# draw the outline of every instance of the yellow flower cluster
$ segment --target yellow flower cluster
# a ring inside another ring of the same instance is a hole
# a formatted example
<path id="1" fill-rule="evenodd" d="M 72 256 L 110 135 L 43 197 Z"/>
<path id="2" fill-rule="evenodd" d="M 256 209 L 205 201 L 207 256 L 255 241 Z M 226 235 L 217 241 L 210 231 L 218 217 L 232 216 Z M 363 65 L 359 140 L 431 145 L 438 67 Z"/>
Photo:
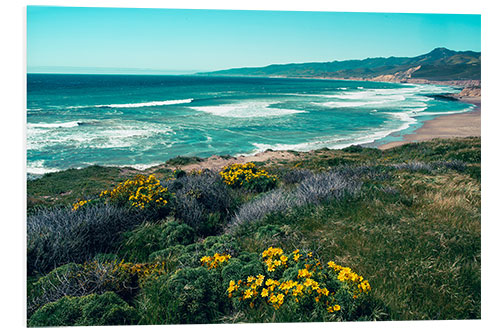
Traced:
<path id="1" fill-rule="evenodd" d="M 327 309 L 328 312 L 331 312 L 340 311 L 341 308 L 340 305 L 337 304 L 333 306 L 328 306 Z"/>
<path id="2" fill-rule="evenodd" d="M 334 261 L 329 261 L 327 266 L 331 268 L 338 273 L 337 278 L 339 281 L 351 283 L 357 285 L 357 291 L 354 296 L 361 292 L 367 293 L 372 289 L 368 281 L 364 279 L 361 275 L 359 275 L 351 270 L 351 268 L 338 265 Z"/>
<path id="3" fill-rule="evenodd" d="M 153 175 L 148 176 L 142 175 L 137 175 L 132 179 L 127 179 L 126 181 L 119 183 L 116 187 L 111 190 L 106 190 L 101 192 L 100 197 L 106 197 L 113 202 L 124 204 L 127 203 L 134 207 L 142 209 L 152 206 L 159 208 L 166 206 L 171 195 L 166 187 L 163 187 L 158 179 Z"/>
<path id="4" fill-rule="evenodd" d="M 227 254 L 223 254 L 215 253 L 214 256 L 203 256 L 200 260 L 202 264 L 202 266 L 206 266 L 209 270 L 210 269 L 216 268 L 225 262 L 227 262 L 231 257 L 231 255 Z"/>
<path id="5" fill-rule="evenodd" d="M 75 211 L 77 210 L 83 206 L 89 203 L 92 200 L 81 200 L 73 204 L 73 206 L 72 210 Z"/>
<path id="6" fill-rule="evenodd" d="M 141 263 L 126 263 L 122 261 L 118 263 L 115 269 L 123 270 L 132 274 L 136 274 L 140 280 L 144 280 L 153 275 L 162 275 L 167 273 L 167 269 L 165 267 L 165 262 Z"/>
<path id="7" fill-rule="evenodd" d="M 190 171 L 189 174 L 192 175 L 200 175 L 202 174 L 204 170 L 202 169 L 194 169 Z"/>
<path id="8" fill-rule="evenodd" d="M 276 248 L 270 247 L 262 253 L 263 260 L 266 265 L 269 272 L 274 272 L 276 268 L 281 266 L 285 268 L 289 266 L 287 264 L 288 260 L 288 256 L 283 255 L 283 250 L 280 248 Z"/>
<path id="9" fill-rule="evenodd" d="M 132 263 L 114 260 L 115 261 L 100 262 L 96 261 L 86 262 L 83 266 L 83 271 L 77 275 L 80 276 L 88 276 L 92 275 L 99 279 L 99 282 L 103 284 L 108 284 L 124 283 L 122 281 L 129 279 L 135 275 L 140 283 L 153 276 L 157 278 L 161 275 L 167 274 L 168 270 L 165 266 L 165 262 L 145 263 Z M 121 276 L 123 279 L 117 278 Z"/>
<path id="10" fill-rule="evenodd" d="M 341 310 L 341 306 L 335 302 L 335 290 L 328 289 L 327 285 L 332 285 L 329 281 L 333 276 L 323 269 L 319 260 L 314 258 L 310 252 L 303 256 L 298 249 L 294 251 L 289 256 L 285 255 L 281 248 L 270 247 L 262 253 L 262 260 L 268 272 L 275 272 L 277 267 L 287 267 L 289 257 L 294 257 L 290 265 L 298 265 L 297 279 L 286 279 L 278 280 L 260 274 L 256 276 L 249 276 L 244 280 L 237 281 L 231 280 L 227 289 L 228 297 L 238 297 L 238 300 L 249 303 L 252 308 L 259 302 L 263 301 L 277 310 L 288 300 L 296 303 L 309 302 L 318 303 L 325 311 L 333 313 Z M 368 282 L 347 267 L 340 266 L 330 261 L 327 266 L 334 269 L 333 279 L 337 279 L 356 296 L 357 289 L 351 287 L 351 282 L 359 283 L 358 289 L 367 293 L 370 289 Z"/>
<path id="11" fill-rule="evenodd" d="M 224 167 L 220 173 L 224 183 L 231 186 L 242 186 L 246 183 L 248 183 L 255 179 L 263 178 L 273 180 L 271 181 L 275 181 L 278 179 L 276 177 L 268 174 L 265 170 L 261 169 L 257 169 L 254 163 L 249 162 L 244 164 L 234 164 Z"/>

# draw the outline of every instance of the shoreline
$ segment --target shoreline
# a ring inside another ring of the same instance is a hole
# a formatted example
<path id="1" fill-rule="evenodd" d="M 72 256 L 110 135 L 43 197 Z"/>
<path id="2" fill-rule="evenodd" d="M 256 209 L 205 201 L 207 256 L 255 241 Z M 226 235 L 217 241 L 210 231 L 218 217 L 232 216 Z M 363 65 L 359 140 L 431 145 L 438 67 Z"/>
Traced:
<path id="1" fill-rule="evenodd" d="M 475 136 L 480 137 L 481 135 L 481 97 L 465 97 L 456 100 L 474 104 L 476 107 L 471 111 L 457 114 L 443 115 L 439 116 L 424 122 L 423 126 L 419 128 L 413 133 L 407 134 L 403 136 L 403 140 L 396 141 L 383 144 L 377 147 L 379 149 L 384 150 L 403 145 L 409 143 L 426 141 L 438 138 L 454 138 Z"/>

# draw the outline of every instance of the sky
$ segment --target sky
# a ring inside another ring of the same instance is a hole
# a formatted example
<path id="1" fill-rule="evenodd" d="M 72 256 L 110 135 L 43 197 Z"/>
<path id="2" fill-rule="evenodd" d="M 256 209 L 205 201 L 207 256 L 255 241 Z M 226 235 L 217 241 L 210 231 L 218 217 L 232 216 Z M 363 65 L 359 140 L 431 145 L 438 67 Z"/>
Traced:
<path id="1" fill-rule="evenodd" d="M 459 51 L 481 51 L 481 16 L 461 14 L 420 14 L 260 11 L 105 8 L 27 6 L 27 72 L 62 73 L 142 73 L 185 74 L 239 67 L 257 67 L 272 64 L 314 62 L 396 56 L 417 56 L 428 52 L 437 47 L 444 47 Z"/>

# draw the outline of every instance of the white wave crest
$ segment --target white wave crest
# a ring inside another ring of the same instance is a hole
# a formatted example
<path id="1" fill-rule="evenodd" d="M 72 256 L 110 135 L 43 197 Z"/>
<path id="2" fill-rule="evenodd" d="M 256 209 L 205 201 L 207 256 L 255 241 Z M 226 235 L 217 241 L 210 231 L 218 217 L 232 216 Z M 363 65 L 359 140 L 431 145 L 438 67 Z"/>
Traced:
<path id="1" fill-rule="evenodd" d="M 268 107 L 273 103 L 267 102 L 243 102 L 241 103 L 228 104 L 222 105 L 212 106 L 190 107 L 194 110 L 209 113 L 216 116 L 226 117 L 241 118 L 265 117 L 276 116 L 281 116 L 299 113 L 304 113 L 307 111 L 299 110 Z"/>
<path id="2" fill-rule="evenodd" d="M 351 135 L 343 136 L 332 136 L 320 140 L 309 142 L 294 144 L 275 144 L 253 143 L 251 144 L 257 148 L 248 155 L 254 155 L 260 152 L 263 152 L 269 149 L 276 150 L 284 150 L 307 151 L 323 148 L 325 147 L 331 149 L 341 149 L 353 145 L 358 145 L 371 143 L 386 137 L 392 133 L 399 132 L 409 128 L 411 125 L 416 123 L 418 121 L 414 117 L 422 115 L 427 113 L 418 113 L 427 109 L 425 108 L 404 112 L 382 112 L 400 121 L 399 124 L 393 122 L 393 126 L 360 132 Z"/>
<path id="3" fill-rule="evenodd" d="M 143 148 L 150 146 L 160 137 L 166 148 L 172 146 L 169 142 L 170 138 L 175 135 L 175 131 L 171 127 L 161 124 L 145 124 L 138 122 L 122 122 L 118 124 L 114 122 L 103 122 L 104 126 L 94 127 L 80 126 L 77 128 L 69 130 L 54 130 L 54 126 L 47 128 L 27 127 L 27 151 L 31 150 L 52 149 L 57 146 L 64 145 L 82 149 L 94 148 L 98 149 L 119 148 L 133 148 L 139 145 Z M 85 123 L 91 123 L 90 120 Z"/>
<path id="4" fill-rule="evenodd" d="M 248 155 L 254 155 L 260 152 L 263 152 L 269 149 L 276 150 L 308 151 L 322 148 L 337 149 L 341 149 L 353 145 L 358 145 L 370 143 L 383 138 L 394 132 L 396 132 L 400 129 L 383 129 L 373 132 L 365 132 L 354 135 L 343 137 L 339 137 L 337 136 L 316 141 L 294 144 L 273 144 L 253 143 L 251 144 L 257 148 Z"/>
<path id="5" fill-rule="evenodd" d="M 96 105 L 93 107 L 105 108 L 103 107 L 110 108 L 136 108 L 140 107 L 159 106 L 169 105 L 182 104 L 186 104 L 190 103 L 194 100 L 192 98 L 190 99 L 175 100 L 155 101 L 150 102 L 134 103 L 116 104 L 100 105 Z"/>
<path id="6" fill-rule="evenodd" d="M 154 162 L 147 164 L 110 164 L 105 166 L 114 167 L 129 167 L 134 168 L 134 169 L 143 171 L 150 168 L 157 166 L 158 166 L 164 163 L 164 161 L 157 161 L 159 162 Z"/>
<path id="7" fill-rule="evenodd" d="M 38 160 L 39 161 L 28 162 L 26 169 L 27 173 L 39 175 L 42 175 L 46 173 L 49 173 L 61 171 L 61 169 L 53 168 L 48 167 L 44 166 L 44 161 Z"/>
<path id="8" fill-rule="evenodd" d="M 462 113 L 468 112 L 473 110 L 476 107 L 473 105 L 470 106 L 464 109 L 460 110 L 445 111 L 439 112 L 422 112 L 418 113 L 418 116 L 429 116 L 444 115 L 448 115 Z"/>
<path id="9" fill-rule="evenodd" d="M 70 121 L 72 122 L 52 123 L 28 123 L 27 126 L 29 128 L 69 128 L 79 126 L 79 122 L 77 121 Z"/>

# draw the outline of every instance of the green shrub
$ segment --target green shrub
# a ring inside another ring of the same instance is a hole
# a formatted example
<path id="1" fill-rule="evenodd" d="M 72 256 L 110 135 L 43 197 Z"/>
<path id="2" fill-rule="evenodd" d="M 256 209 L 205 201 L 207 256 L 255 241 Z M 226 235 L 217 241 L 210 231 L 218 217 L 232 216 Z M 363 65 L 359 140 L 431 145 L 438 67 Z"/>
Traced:
<path id="1" fill-rule="evenodd" d="M 180 169 L 175 169 L 173 173 L 175 178 L 179 179 L 180 178 L 185 177 L 187 173 L 184 170 Z"/>
<path id="2" fill-rule="evenodd" d="M 40 178 L 32 180 L 28 179 L 27 184 L 27 201 L 28 214 L 35 212 L 37 206 L 42 205 L 45 207 L 52 206 L 66 206 L 81 198 L 94 197 L 98 195 L 102 189 L 116 182 L 123 180 L 123 171 L 128 168 L 93 166 L 89 166 L 81 169 L 69 169 L 52 173 L 45 174 Z"/>
<path id="3" fill-rule="evenodd" d="M 481 167 L 479 166 L 468 166 L 466 170 L 469 175 L 474 179 L 481 181 Z"/>
<path id="4" fill-rule="evenodd" d="M 359 145 L 352 145 L 347 147 L 346 147 L 342 149 L 344 152 L 353 153 L 359 153 L 363 151 L 363 148 Z"/>
<path id="5" fill-rule="evenodd" d="M 83 296 L 91 294 L 101 294 L 107 291 L 112 291 L 118 294 L 122 298 L 129 301 L 134 297 L 139 288 L 139 284 L 151 277 L 163 274 L 167 272 L 162 262 L 151 263 L 147 264 L 137 264 L 113 261 L 103 261 L 95 260 L 79 265 L 72 263 L 58 267 L 39 279 L 31 285 L 28 294 L 27 308 L 29 317 L 42 306 L 46 304 L 57 300 L 64 296 Z"/>
<path id="6" fill-rule="evenodd" d="M 211 236 L 204 239 L 202 243 L 203 248 L 205 253 L 212 254 L 217 252 L 220 253 L 228 253 L 234 256 L 239 250 L 239 246 L 237 240 L 232 236 L 228 234 L 225 234 L 217 236 Z"/>
<path id="7" fill-rule="evenodd" d="M 139 304 L 141 311 L 141 324 L 203 324 L 216 322 L 224 313 L 229 303 L 224 295 L 224 291 L 220 279 L 216 270 L 210 271 L 203 267 L 180 269 L 176 273 L 170 276 L 162 276 L 155 280 L 151 280 L 143 289 Z"/>
<path id="8" fill-rule="evenodd" d="M 67 326 L 90 326 L 113 325 L 132 325 L 137 323 L 138 319 L 137 311 L 112 292 L 107 292 L 101 295 L 93 294 L 81 297 L 74 297 L 66 296 L 55 302 L 47 304 L 33 314 L 28 323 L 28 327 Z"/>
<path id="9" fill-rule="evenodd" d="M 143 262 L 147 260 L 151 253 L 173 246 L 180 244 L 185 245 L 192 243 L 194 240 L 194 230 L 189 226 L 178 221 L 172 220 L 170 221 L 164 221 L 160 223 L 146 223 L 131 231 L 123 234 L 124 239 L 119 251 L 120 255 L 132 261 Z"/>
<path id="10" fill-rule="evenodd" d="M 468 163 L 480 163 L 481 161 L 481 151 L 477 149 L 470 148 L 468 149 L 462 149 L 460 150 L 447 153 L 446 156 L 449 159 L 459 160 Z"/>
<path id="11" fill-rule="evenodd" d="M 331 261 L 325 266 L 310 253 L 301 253 L 298 249 L 287 255 L 281 248 L 270 247 L 259 256 L 248 256 L 248 265 L 243 264 L 244 260 L 231 259 L 222 271 L 227 288 L 227 296 L 232 299 L 235 309 L 243 315 L 245 321 L 256 322 L 268 321 L 291 322 L 351 320 L 368 319 L 375 319 L 374 309 L 367 308 L 366 304 L 371 288 L 369 283 L 361 276 L 352 271 L 349 267 L 343 267 Z M 247 267 L 254 272 L 248 274 Z"/>
<path id="12" fill-rule="evenodd" d="M 171 165 L 185 165 L 197 163 L 203 161 L 204 159 L 194 156 L 193 157 L 189 156 L 178 156 L 166 161 L 166 164 Z"/>
<path id="13" fill-rule="evenodd" d="M 32 283 L 28 291 L 27 298 L 27 314 L 28 318 L 37 310 L 42 306 L 48 303 L 53 302 L 64 296 L 80 296 L 85 294 L 85 292 L 78 283 L 77 279 L 72 279 L 72 277 L 77 275 L 81 270 L 81 266 L 73 263 L 69 263 L 53 270 L 46 275 L 39 278 L 36 282 Z"/>
<path id="14" fill-rule="evenodd" d="M 179 267 L 184 268 L 189 267 L 194 268 L 199 267 L 201 257 L 205 255 L 211 255 L 214 253 L 227 253 L 233 255 L 237 254 L 239 251 L 239 247 L 234 237 L 227 235 L 222 235 L 218 236 L 210 236 L 199 242 L 187 245 L 188 246 L 180 245 L 173 246 L 151 253 L 148 259 L 151 262 L 164 262 L 166 266 L 172 271 Z"/>
<path id="15" fill-rule="evenodd" d="M 186 258 L 186 246 L 180 245 L 175 245 L 162 250 L 151 253 L 148 259 L 149 262 L 160 262 L 164 263 L 165 267 L 168 271 L 174 271 L 180 266 L 184 267 L 188 264 L 193 261 L 191 254 Z M 184 263 L 185 259 L 188 259 L 188 263 Z"/>
<path id="16" fill-rule="evenodd" d="M 228 286 L 231 280 L 237 281 L 243 279 L 244 279 L 248 276 L 256 276 L 265 273 L 264 269 L 260 260 L 260 256 L 255 253 L 242 252 L 237 258 L 231 258 L 226 265 L 222 268 L 222 278 L 224 286 Z"/>

